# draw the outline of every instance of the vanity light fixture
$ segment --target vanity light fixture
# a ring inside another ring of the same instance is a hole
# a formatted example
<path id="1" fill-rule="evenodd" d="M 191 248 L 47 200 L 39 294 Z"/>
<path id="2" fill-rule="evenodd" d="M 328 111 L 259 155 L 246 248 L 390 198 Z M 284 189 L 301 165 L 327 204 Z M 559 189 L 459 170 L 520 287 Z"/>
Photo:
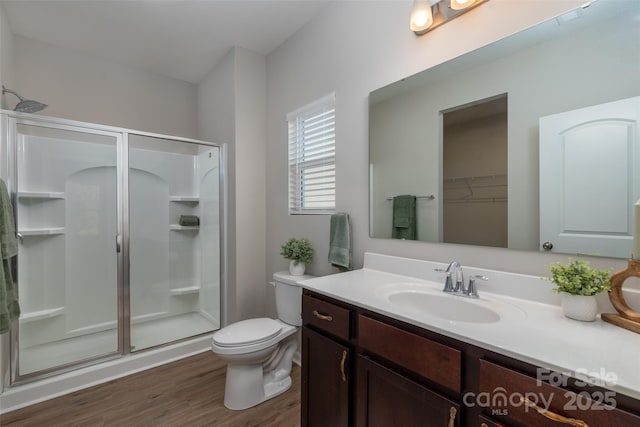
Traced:
<path id="1" fill-rule="evenodd" d="M 473 5 L 475 2 L 475 0 L 451 0 L 450 3 L 450 7 L 455 10 L 461 10 L 466 9 Z"/>
<path id="2" fill-rule="evenodd" d="M 414 0 L 410 18 L 410 29 L 417 35 L 421 35 L 459 16 L 477 6 L 490 0 Z"/>

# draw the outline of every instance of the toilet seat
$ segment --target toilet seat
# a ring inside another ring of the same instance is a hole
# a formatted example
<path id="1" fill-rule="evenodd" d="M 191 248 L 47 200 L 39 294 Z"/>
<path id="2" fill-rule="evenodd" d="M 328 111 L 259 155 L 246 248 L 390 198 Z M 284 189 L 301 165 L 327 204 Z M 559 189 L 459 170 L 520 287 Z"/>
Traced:
<path id="1" fill-rule="evenodd" d="M 280 333 L 282 329 L 282 323 L 270 318 L 256 318 L 245 320 L 231 324 L 214 333 L 213 338 L 213 342 L 220 347 L 238 347 L 247 346 L 264 342 L 269 341 Z"/>

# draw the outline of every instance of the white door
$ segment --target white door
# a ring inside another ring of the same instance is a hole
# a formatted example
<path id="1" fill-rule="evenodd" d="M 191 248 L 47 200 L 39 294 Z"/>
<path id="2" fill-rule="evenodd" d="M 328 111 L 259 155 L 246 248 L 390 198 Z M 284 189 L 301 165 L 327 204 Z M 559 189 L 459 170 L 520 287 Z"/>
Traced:
<path id="1" fill-rule="evenodd" d="M 632 248 L 633 218 L 632 206 L 640 197 L 640 140 L 638 129 L 640 118 L 640 96 L 540 118 L 540 249 L 553 252 L 596 255 L 625 258 L 630 257 Z"/>

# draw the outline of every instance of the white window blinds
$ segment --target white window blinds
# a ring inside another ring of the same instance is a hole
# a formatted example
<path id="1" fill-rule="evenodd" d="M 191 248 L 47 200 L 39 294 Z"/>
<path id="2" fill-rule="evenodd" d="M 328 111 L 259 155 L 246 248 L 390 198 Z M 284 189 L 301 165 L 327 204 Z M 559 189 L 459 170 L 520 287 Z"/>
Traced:
<path id="1" fill-rule="evenodd" d="M 288 127 L 289 162 L 289 214 L 299 214 L 332 213 L 335 208 L 335 94 L 332 94 L 287 115 Z"/>

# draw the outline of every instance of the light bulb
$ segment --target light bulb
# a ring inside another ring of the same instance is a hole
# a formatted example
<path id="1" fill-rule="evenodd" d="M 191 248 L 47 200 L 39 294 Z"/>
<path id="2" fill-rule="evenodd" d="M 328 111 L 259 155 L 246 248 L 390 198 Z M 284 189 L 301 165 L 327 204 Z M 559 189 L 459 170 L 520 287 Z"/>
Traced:
<path id="1" fill-rule="evenodd" d="M 457 10 L 461 10 L 469 7 L 474 4 L 477 0 L 450 0 L 450 5 L 451 9 Z"/>
<path id="2" fill-rule="evenodd" d="M 422 34 L 432 25 L 433 21 L 433 16 L 430 4 L 429 4 L 428 0 L 415 0 L 412 9 L 410 19 L 410 28 L 414 33 L 418 34 Z"/>

